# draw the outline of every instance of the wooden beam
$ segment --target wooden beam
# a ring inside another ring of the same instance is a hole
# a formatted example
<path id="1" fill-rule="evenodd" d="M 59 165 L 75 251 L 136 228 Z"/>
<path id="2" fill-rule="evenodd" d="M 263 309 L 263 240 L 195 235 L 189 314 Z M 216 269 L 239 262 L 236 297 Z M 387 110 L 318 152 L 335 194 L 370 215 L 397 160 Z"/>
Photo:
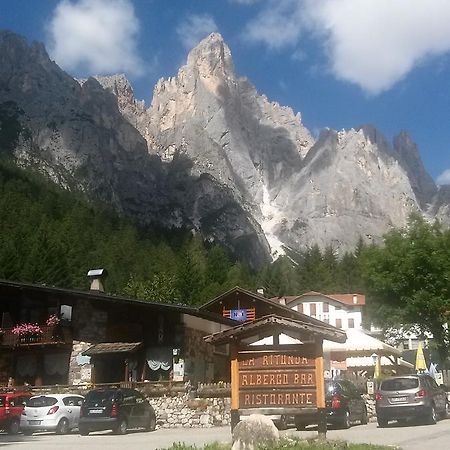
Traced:
<path id="1" fill-rule="evenodd" d="M 231 342 L 230 345 L 231 367 L 231 410 L 239 410 L 239 376 L 238 353 L 237 342 Z"/>
<path id="2" fill-rule="evenodd" d="M 316 342 L 316 355 L 315 362 L 316 370 L 317 408 L 325 408 L 325 398 L 324 375 L 324 371 L 323 348 L 323 344 L 321 339 Z"/>

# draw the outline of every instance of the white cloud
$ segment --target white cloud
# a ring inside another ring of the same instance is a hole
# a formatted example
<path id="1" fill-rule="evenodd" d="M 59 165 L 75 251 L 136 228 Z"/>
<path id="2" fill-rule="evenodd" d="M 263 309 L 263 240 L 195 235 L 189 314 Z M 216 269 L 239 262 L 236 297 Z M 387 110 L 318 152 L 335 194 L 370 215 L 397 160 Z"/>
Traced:
<path id="1" fill-rule="evenodd" d="M 450 169 L 448 169 L 443 172 L 443 173 L 439 175 L 436 181 L 437 184 L 440 185 L 450 185 Z"/>
<path id="2" fill-rule="evenodd" d="M 260 42 L 266 45 L 268 48 L 278 50 L 284 47 L 296 45 L 300 38 L 303 28 L 302 19 L 301 21 L 302 10 L 299 6 L 299 2 L 295 0 L 270 0 L 265 8 L 251 21 L 247 25 L 244 31 L 245 39 L 252 42 Z"/>
<path id="3" fill-rule="evenodd" d="M 213 17 L 207 14 L 199 15 L 192 14 L 186 17 L 186 19 L 177 27 L 177 33 L 183 44 L 186 49 L 191 49 L 197 45 L 200 41 L 211 33 L 217 31 L 218 29 Z"/>
<path id="4" fill-rule="evenodd" d="M 48 28 L 49 36 L 49 50 L 51 55 L 62 68 L 86 75 L 125 72 L 136 75 L 142 74 L 143 65 L 137 53 L 136 40 L 139 29 L 139 23 L 130 0 L 82 0 L 76 1 L 62 0 L 55 9 Z"/>
<path id="5" fill-rule="evenodd" d="M 254 42 L 262 42 L 272 49 L 297 48 L 302 44 L 301 39 L 307 33 L 318 39 L 329 61 L 329 68 L 336 78 L 354 83 L 369 93 L 378 94 L 390 88 L 404 77 L 416 66 L 428 58 L 441 55 L 450 51 L 450 2 L 446 0 L 400 0 L 269 0 L 262 10 L 245 28 L 245 37 Z"/>

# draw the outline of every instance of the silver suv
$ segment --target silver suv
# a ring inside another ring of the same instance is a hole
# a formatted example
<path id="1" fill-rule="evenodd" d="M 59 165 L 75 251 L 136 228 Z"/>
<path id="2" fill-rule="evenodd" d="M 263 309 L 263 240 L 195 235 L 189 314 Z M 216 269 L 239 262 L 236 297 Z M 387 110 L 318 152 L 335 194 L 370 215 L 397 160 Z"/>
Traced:
<path id="1" fill-rule="evenodd" d="M 428 424 L 435 424 L 439 418 L 447 417 L 448 411 L 448 407 L 446 394 L 444 390 L 438 386 L 434 379 L 428 375 L 422 374 L 417 375 L 399 376 L 383 380 L 376 395 L 376 407 L 377 419 L 379 427 L 387 427 L 389 420 L 396 420 L 401 423 L 413 418 L 420 418 L 425 419 Z"/>

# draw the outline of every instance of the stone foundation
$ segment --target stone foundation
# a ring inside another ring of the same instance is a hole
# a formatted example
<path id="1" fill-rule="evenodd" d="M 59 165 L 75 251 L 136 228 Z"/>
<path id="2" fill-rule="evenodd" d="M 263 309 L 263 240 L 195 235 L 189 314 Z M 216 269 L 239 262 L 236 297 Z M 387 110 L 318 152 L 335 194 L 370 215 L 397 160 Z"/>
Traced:
<path id="1" fill-rule="evenodd" d="M 230 425 L 230 408 L 231 402 L 230 398 L 191 398 L 188 392 L 174 397 L 168 397 L 150 398 L 148 399 L 154 408 L 157 415 L 157 423 L 160 427 L 165 428 L 185 427 L 189 428 L 202 427 L 225 426 Z"/>

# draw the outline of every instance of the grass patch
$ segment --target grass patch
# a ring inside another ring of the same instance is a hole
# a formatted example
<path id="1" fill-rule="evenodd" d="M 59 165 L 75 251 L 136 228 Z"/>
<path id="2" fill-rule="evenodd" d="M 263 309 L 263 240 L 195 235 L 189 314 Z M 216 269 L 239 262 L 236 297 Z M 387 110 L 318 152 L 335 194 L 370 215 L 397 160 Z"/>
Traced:
<path id="1" fill-rule="evenodd" d="M 373 445 L 371 444 L 357 444 L 340 441 L 327 441 L 322 443 L 315 441 L 310 441 L 293 438 L 280 439 L 275 445 L 263 445 L 256 448 L 259 450 L 394 450 L 392 449 L 402 450 L 398 447 Z M 232 445 L 215 442 L 201 447 L 192 446 L 181 443 L 175 443 L 169 448 L 164 450 L 230 450 Z"/>

